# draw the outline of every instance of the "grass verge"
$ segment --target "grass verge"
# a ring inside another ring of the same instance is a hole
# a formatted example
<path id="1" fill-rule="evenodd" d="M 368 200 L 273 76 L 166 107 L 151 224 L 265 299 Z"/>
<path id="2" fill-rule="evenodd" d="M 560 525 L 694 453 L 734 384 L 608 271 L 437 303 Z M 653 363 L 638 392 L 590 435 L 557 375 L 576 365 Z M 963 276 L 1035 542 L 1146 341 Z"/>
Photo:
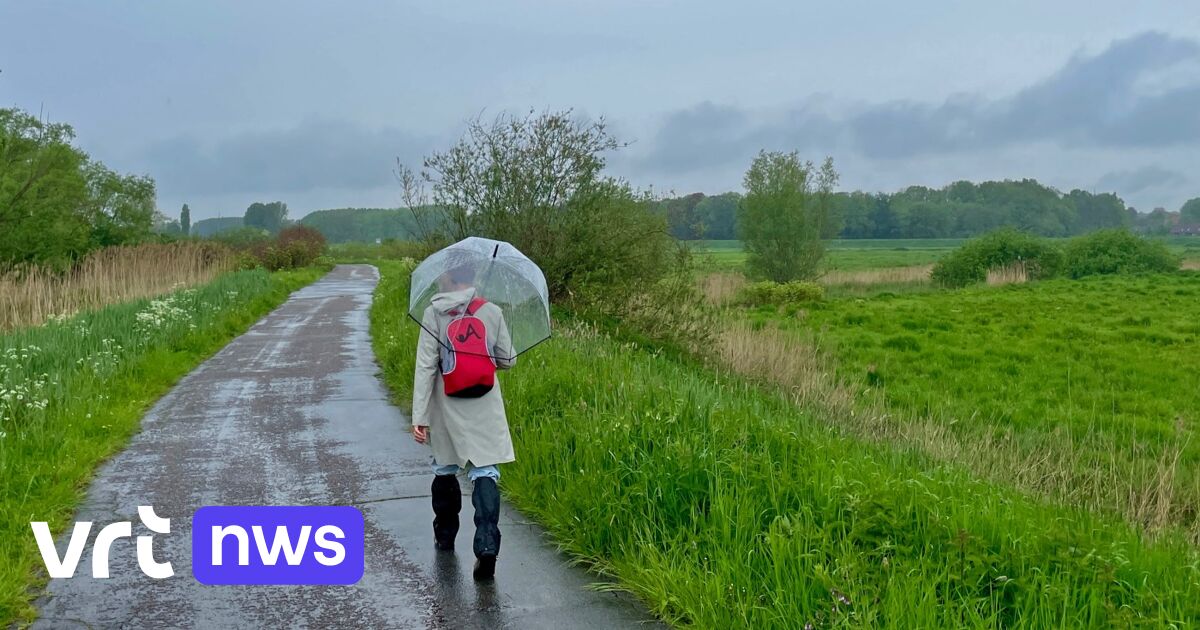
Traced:
<path id="1" fill-rule="evenodd" d="M 973 479 L 958 467 L 937 463 L 918 453 L 846 438 L 786 400 L 745 382 L 612 340 L 585 327 L 573 326 L 528 355 L 504 383 L 519 459 L 505 470 L 504 492 L 518 507 L 544 524 L 565 549 L 646 601 L 663 619 L 681 626 L 711 628 L 886 627 L 1187 627 L 1200 621 L 1200 552 L 1179 537 L 1166 535 L 1151 544 L 1123 521 L 1037 501 L 1006 487 Z M 416 327 L 405 321 L 407 268 L 384 263 L 372 315 L 373 340 L 386 380 L 401 400 L 410 395 Z"/>
<path id="2" fill-rule="evenodd" d="M 0 625 L 31 620 L 35 612 L 30 602 L 46 579 L 29 523 L 35 520 L 47 520 L 56 535 L 68 525 L 97 465 L 122 448 L 137 430 L 144 411 L 180 378 L 280 303 L 294 290 L 317 279 L 327 270 L 312 268 L 287 272 L 244 271 L 226 274 L 207 284 L 155 298 L 114 305 L 40 327 L 24 329 L 0 336 L 0 542 Z"/>

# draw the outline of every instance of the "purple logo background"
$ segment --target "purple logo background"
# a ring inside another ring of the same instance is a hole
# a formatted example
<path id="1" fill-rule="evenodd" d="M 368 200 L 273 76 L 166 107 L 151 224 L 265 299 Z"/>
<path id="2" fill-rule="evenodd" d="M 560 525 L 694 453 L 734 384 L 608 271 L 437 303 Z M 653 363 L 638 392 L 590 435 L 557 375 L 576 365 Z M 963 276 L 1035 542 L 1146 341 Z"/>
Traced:
<path id="1" fill-rule="evenodd" d="M 192 555 L 193 575 L 200 583 L 212 585 L 254 585 L 267 584 L 282 585 L 323 584 L 348 585 L 358 583 L 364 572 L 364 517 L 358 509 L 350 506 L 205 506 L 196 511 L 192 518 Z M 261 542 L 268 550 L 274 547 L 277 527 L 286 526 L 292 550 L 298 548 L 304 526 L 310 526 L 307 542 L 297 564 L 290 565 L 286 554 L 281 548 L 273 566 L 267 565 L 262 557 L 254 526 L 262 528 Z M 213 565 L 213 527 L 223 528 L 236 525 L 245 531 L 248 547 L 248 565 L 239 565 L 239 541 L 236 535 L 224 535 L 221 546 L 222 564 Z M 331 566 L 322 563 L 315 554 L 320 554 L 329 561 L 336 552 L 336 548 L 329 548 L 333 542 L 343 546 L 345 555 L 338 564 Z M 345 536 L 337 539 L 327 529 L 324 546 L 318 546 L 317 534 L 320 528 L 329 525 L 336 526 Z"/>

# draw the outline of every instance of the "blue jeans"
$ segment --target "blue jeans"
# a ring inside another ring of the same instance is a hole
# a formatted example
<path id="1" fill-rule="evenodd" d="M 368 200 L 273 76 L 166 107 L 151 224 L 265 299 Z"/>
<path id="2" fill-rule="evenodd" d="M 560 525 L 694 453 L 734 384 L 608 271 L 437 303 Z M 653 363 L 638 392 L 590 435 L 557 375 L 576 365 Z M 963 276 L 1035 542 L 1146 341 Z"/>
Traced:
<path id="1" fill-rule="evenodd" d="M 479 467 L 472 465 L 468 465 L 467 474 L 469 480 L 473 482 L 482 477 L 489 477 L 495 480 L 499 480 L 500 474 L 497 465 L 491 465 Z M 438 465 L 435 461 L 431 459 L 431 464 L 434 474 L 438 476 L 445 476 L 456 475 L 461 470 L 460 466 L 454 464 L 444 465 Z"/>

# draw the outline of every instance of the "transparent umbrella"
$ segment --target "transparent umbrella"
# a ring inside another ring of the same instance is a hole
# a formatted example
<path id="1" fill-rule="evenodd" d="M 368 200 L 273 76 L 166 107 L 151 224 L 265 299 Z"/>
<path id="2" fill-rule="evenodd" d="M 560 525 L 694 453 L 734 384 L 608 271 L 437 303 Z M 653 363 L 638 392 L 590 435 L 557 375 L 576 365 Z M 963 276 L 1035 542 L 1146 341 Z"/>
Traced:
<path id="1" fill-rule="evenodd" d="M 539 267 L 509 243 L 478 237 L 470 237 L 434 253 L 419 264 L 411 276 L 409 316 L 424 328 L 425 314 L 434 296 L 447 290 L 453 276 L 459 287 L 465 284 L 475 289 L 476 295 L 496 305 L 501 309 L 512 340 L 515 357 L 550 337 L 549 301 L 546 280 Z M 442 331 L 426 329 L 448 350 Z M 503 361 L 514 357 L 494 357 Z"/>

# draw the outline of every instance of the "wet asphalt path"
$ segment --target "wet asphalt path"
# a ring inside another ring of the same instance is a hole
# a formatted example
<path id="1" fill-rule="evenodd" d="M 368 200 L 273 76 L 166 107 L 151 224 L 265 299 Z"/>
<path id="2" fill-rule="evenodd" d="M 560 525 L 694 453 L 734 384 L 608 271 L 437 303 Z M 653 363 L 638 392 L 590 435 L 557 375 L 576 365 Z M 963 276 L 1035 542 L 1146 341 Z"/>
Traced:
<path id="1" fill-rule="evenodd" d="M 137 505 L 153 505 L 160 517 L 170 517 L 171 534 L 155 536 L 155 559 L 173 563 L 174 577 L 154 581 L 139 572 L 133 539 L 117 540 L 110 553 L 111 579 L 91 578 L 90 542 L 73 579 L 53 580 L 39 604 L 40 618 L 35 627 L 62 628 L 344 628 L 642 628 L 649 615 L 628 596 L 587 590 L 589 575 L 566 564 L 537 528 L 505 504 L 502 513 L 503 546 L 494 583 L 478 585 L 471 579 L 471 505 L 466 496 L 456 555 L 435 552 L 430 523 L 428 450 L 412 442 L 405 418 L 387 399 L 369 343 L 368 311 L 378 276 L 373 266 L 344 265 L 300 292 L 186 377 L 148 413 L 128 448 L 101 468 L 75 520 L 93 520 L 92 539 L 103 524 L 131 520 L 134 536 L 151 533 L 137 519 Z M 204 586 L 191 577 L 191 513 L 204 505 L 354 505 L 366 518 L 366 573 L 355 586 Z M 470 483 L 463 479 L 464 494 L 470 494 Z"/>

